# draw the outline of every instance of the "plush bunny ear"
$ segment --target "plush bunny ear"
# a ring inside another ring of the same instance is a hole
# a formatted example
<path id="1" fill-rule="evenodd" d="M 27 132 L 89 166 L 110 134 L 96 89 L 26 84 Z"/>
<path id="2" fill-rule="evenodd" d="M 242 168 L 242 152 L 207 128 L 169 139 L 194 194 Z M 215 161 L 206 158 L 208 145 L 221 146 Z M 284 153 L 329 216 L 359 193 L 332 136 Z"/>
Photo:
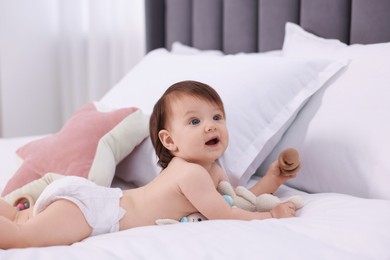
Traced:
<path id="1" fill-rule="evenodd" d="M 231 184 L 227 181 L 221 181 L 218 185 L 218 191 L 223 195 L 227 195 L 233 197 L 237 196 L 236 195 L 234 190 Z"/>
<path id="2" fill-rule="evenodd" d="M 238 186 L 236 189 L 236 194 L 241 197 L 253 204 L 257 203 L 256 202 L 256 196 L 250 191 L 246 188 L 242 186 Z"/>
<path id="3" fill-rule="evenodd" d="M 180 223 L 179 221 L 172 219 L 158 219 L 155 221 L 156 225 L 162 225 L 175 224 Z"/>
<path id="4" fill-rule="evenodd" d="M 282 175 L 287 176 L 293 175 L 299 171 L 301 166 L 299 154 L 297 150 L 293 148 L 288 148 L 281 152 L 278 159 L 279 163 L 280 171 Z"/>

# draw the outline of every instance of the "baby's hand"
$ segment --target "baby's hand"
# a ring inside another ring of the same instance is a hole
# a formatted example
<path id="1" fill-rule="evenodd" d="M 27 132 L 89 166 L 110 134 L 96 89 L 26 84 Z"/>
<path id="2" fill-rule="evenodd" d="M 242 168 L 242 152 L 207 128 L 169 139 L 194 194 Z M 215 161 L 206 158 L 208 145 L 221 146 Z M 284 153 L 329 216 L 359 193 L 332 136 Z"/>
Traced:
<path id="1" fill-rule="evenodd" d="M 295 215 L 295 210 L 296 212 L 295 205 L 291 202 L 285 202 L 280 204 L 271 210 L 270 212 L 273 218 L 283 218 L 294 217 Z"/>
<path id="2" fill-rule="evenodd" d="M 277 186 L 278 187 L 283 184 L 288 180 L 296 177 L 296 173 L 286 176 L 281 174 L 281 172 L 279 167 L 279 163 L 277 160 L 270 164 L 270 165 L 267 172 L 266 173 L 269 177 L 273 179 L 273 180 Z"/>

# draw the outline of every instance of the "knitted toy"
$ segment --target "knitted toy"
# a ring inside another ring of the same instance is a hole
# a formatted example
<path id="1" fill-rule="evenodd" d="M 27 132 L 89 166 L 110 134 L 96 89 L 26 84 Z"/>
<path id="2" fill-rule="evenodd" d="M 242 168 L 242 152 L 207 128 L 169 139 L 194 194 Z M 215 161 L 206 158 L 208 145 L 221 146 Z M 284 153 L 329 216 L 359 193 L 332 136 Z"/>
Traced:
<path id="1" fill-rule="evenodd" d="M 32 206 L 34 205 L 34 201 L 32 197 L 28 195 L 24 195 L 20 197 L 18 197 L 12 204 L 8 203 L 5 199 L 0 198 L 0 216 L 4 217 L 12 221 L 16 221 L 21 222 L 27 221 L 31 216 L 32 214 Z"/>
<path id="2" fill-rule="evenodd" d="M 281 200 L 277 197 L 271 194 L 263 194 L 257 197 L 253 193 L 243 186 L 238 186 L 235 190 L 228 181 L 221 181 L 218 186 L 218 190 L 230 206 L 240 208 L 254 212 L 265 212 L 269 211 L 281 203 L 289 201 L 293 203 L 296 209 L 302 208 L 304 204 L 303 198 L 300 195 L 292 196 L 284 200 Z M 284 176 L 289 176 L 298 172 L 301 166 L 300 164 L 299 153 L 293 148 L 289 148 L 281 152 L 278 159 L 280 170 L 280 174 Z M 184 222 L 198 222 L 206 220 L 208 219 L 200 213 L 193 213 L 188 216 L 183 218 L 179 221 L 171 219 L 160 219 L 155 222 L 158 225 L 170 224 Z"/>
<path id="3" fill-rule="evenodd" d="M 230 183 L 226 181 L 222 181 L 218 186 L 219 192 L 224 195 L 230 197 L 231 202 L 229 203 L 234 207 L 242 208 L 248 211 L 256 212 L 265 212 L 269 211 L 275 207 L 279 204 L 289 201 L 293 203 L 296 209 L 302 208 L 304 203 L 302 197 L 297 195 L 288 198 L 282 201 L 278 197 L 271 194 L 263 194 L 257 197 L 253 193 L 243 186 L 238 186 L 235 191 Z"/>
<path id="4" fill-rule="evenodd" d="M 35 202 L 35 200 L 30 195 L 26 195 L 26 194 L 18 198 L 14 201 L 13 205 L 16 209 L 17 211 L 21 211 L 27 209 L 32 208 Z"/>
<path id="5" fill-rule="evenodd" d="M 253 211 L 264 212 L 269 211 L 276 206 L 281 203 L 285 202 L 290 201 L 294 204 L 296 209 L 302 208 L 304 203 L 302 197 L 297 195 L 296 196 L 292 196 L 282 201 L 277 197 L 271 194 L 263 194 L 257 197 L 250 191 L 243 186 L 239 186 L 234 190 L 230 183 L 226 181 L 222 181 L 218 186 L 218 190 L 222 195 L 226 195 L 231 198 L 231 205 L 240 208 L 250 211 L 255 212 Z M 281 175 L 288 176 L 292 175 L 299 171 L 301 165 L 300 164 L 299 153 L 294 148 L 290 148 L 283 151 L 280 155 L 278 160 L 280 169 Z"/>
<path id="6" fill-rule="evenodd" d="M 200 222 L 208 219 L 201 214 L 202 213 L 196 212 L 184 217 L 180 219 L 182 220 L 178 221 L 173 219 L 160 219 L 156 220 L 156 224 L 159 225 L 173 224 L 187 222 Z"/>

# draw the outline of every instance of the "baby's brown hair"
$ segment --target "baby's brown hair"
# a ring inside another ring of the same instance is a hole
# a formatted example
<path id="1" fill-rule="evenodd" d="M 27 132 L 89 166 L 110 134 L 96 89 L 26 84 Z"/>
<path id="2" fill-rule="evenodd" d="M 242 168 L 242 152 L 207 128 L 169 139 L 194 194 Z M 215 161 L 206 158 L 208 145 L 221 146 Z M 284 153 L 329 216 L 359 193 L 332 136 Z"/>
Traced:
<path id="1" fill-rule="evenodd" d="M 170 101 L 174 98 L 179 98 L 184 95 L 187 95 L 197 97 L 215 104 L 220 107 L 225 117 L 225 113 L 223 103 L 218 93 L 213 88 L 206 84 L 196 81 L 187 80 L 175 83 L 168 88 L 154 106 L 152 114 L 150 118 L 149 130 L 152 143 L 158 158 L 158 164 L 164 169 L 166 168 L 173 157 L 172 153 L 163 145 L 159 138 L 159 134 L 160 130 L 165 129 L 169 113 L 171 108 L 170 105 Z"/>

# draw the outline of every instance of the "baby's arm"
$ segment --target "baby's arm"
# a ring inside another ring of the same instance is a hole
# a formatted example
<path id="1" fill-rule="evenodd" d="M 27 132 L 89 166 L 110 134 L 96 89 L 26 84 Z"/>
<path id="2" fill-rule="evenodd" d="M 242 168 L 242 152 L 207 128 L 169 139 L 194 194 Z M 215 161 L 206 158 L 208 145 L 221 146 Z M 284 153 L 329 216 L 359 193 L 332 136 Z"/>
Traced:
<path id="1" fill-rule="evenodd" d="M 250 188 L 250 191 L 256 195 L 257 196 L 268 193 L 273 193 L 283 184 L 288 180 L 293 178 L 296 177 L 296 173 L 289 176 L 281 175 L 280 172 L 279 163 L 277 160 L 270 164 L 270 165 L 264 177 L 261 178 L 254 186 Z"/>
<path id="2" fill-rule="evenodd" d="M 230 207 L 216 189 L 214 184 L 208 172 L 203 167 L 193 164 L 186 166 L 187 169 L 183 171 L 183 177 L 180 181 L 179 186 L 182 192 L 195 208 L 208 219 L 234 219 L 247 220 L 271 218 L 292 217 L 295 213 L 295 209 L 293 203 L 285 203 L 278 206 L 270 212 L 252 212 L 243 210 L 243 209 Z"/>

